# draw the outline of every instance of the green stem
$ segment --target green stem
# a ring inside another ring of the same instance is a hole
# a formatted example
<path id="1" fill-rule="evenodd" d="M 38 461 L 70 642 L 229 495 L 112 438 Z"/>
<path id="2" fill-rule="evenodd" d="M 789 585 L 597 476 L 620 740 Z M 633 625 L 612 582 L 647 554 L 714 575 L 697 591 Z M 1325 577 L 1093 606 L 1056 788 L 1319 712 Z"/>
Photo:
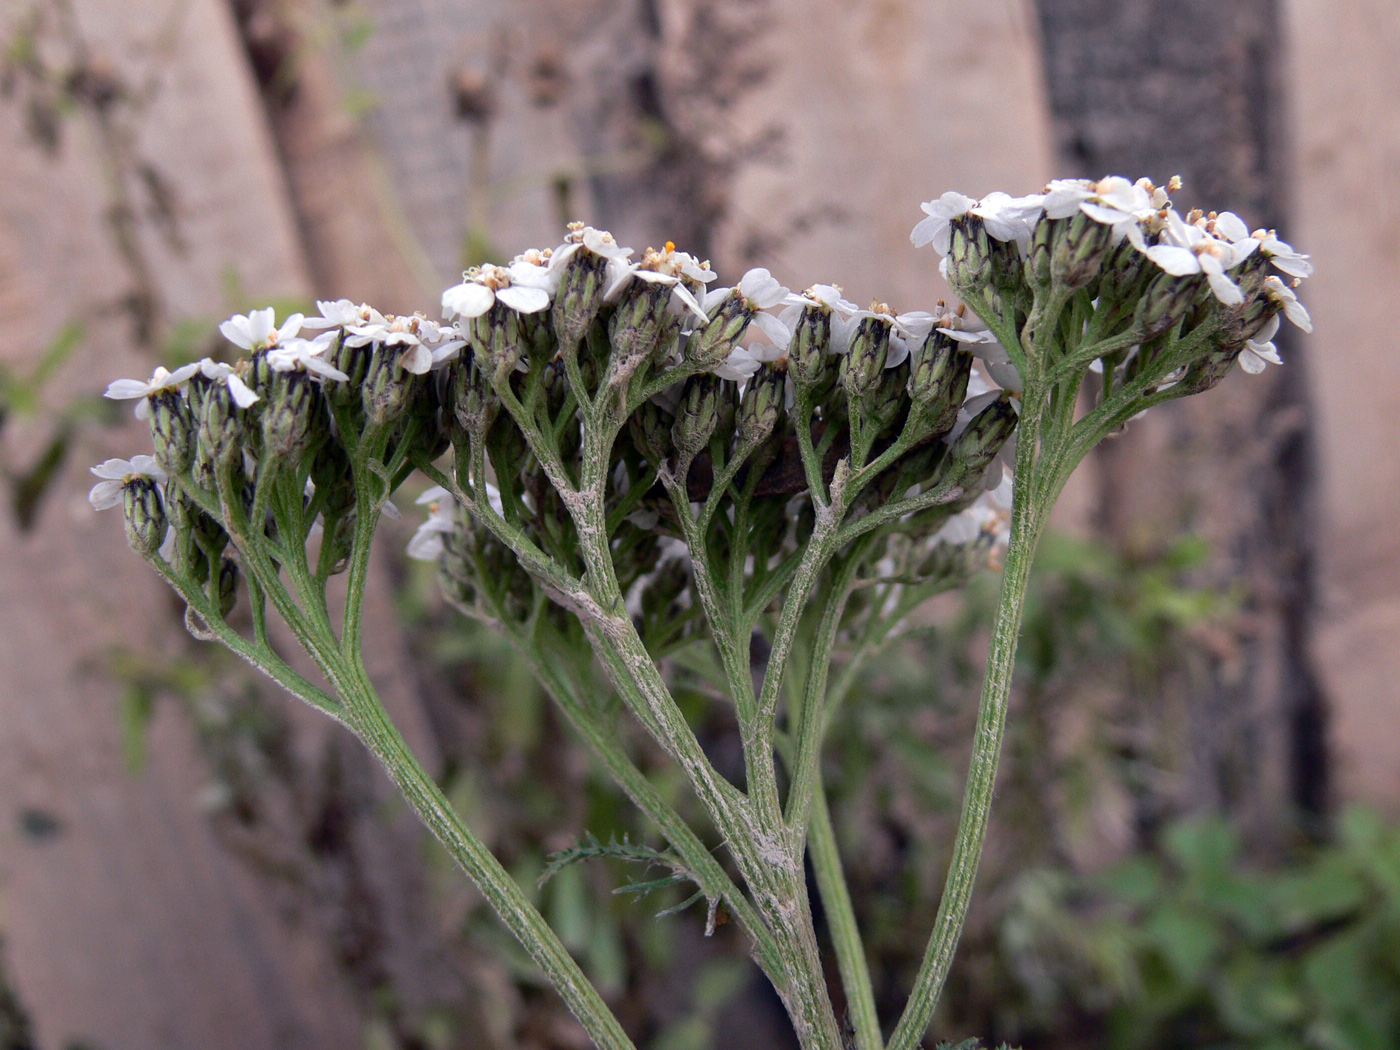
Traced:
<path id="1" fill-rule="evenodd" d="M 840 975 L 847 1002 L 847 1010 L 855 1041 L 855 1050 L 880 1050 L 884 1047 L 865 950 L 844 875 L 819 770 L 811 803 L 807 846 L 832 939 Z"/>
<path id="2" fill-rule="evenodd" d="M 1046 503 L 1039 499 L 1035 479 L 1036 442 L 1030 437 L 1038 432 L 1042 398 L 1028 390 L 1017 450 L 1016 483 L 1010 538 L 992 633 L 963 803 L 951 861 L 934 928 L 907 1006 L 890 1040 L 890 1050 L 912 1050 L 920 1044 L 939 999 L 965 921 L 985 839 L 997 773 L 1028 578 L 1043 521 Z"/>
<path id="3" fill-rule="evenodd" d="M 389 718 L 355 654 L 357 667 L 344 668 L 337 685 L 350 710 L 351 727 L 381 763 L 422 821 L 459 864 L 541 969 L 600 1050 L 636 1050 L 609 1007 L 521 888 L 481 840 L 463 822 L 432 778 L 427 774 Z"/>

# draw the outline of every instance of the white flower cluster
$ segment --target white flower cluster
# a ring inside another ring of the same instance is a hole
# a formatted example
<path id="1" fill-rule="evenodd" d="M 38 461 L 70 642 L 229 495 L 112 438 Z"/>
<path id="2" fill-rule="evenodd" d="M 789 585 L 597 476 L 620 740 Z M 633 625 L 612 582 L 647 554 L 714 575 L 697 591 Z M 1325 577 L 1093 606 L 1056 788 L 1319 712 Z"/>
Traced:
<path id="1" fill-rule="evenodd" d="M 1250 231 L 1244 221 L 1232 212 L 1180 214 L 1171 204 L 1167 193 L 1180 188 L 1180 179 L 1174 177 L 1164 189 L 1144 178 L 1134 182 L 1117 175 L 1099 180 L 1078 179 L 1050 181 L 1042 193 L 1014 198 L 999 191 L 977 200 L 952 191 L 921 205 L 926 216 L 911 231 L 911 242 L 917 247 L 932 243 L 943 258 L 940 267 L 946 277 L 953 221 L 969 214 L 980 219 L 988 236 L 1003 243 L 1014 243 L 1023 259 L 1041 219 L 1067 219 L 1080 214 L 1111 229 L 1111 244 L 1126 240 L 1165 273 L 1177 277 L 1204 275 L 1215 298 L 1225 307 L 1239 306 L 1244 296 L 1232 272 L 1257 251 L 1296 285 L 1313 272 L 1309 257 L 1294 250 L 1271 230 Z M 978 325 L 979 334 L 972 336 L 949 332 L 956 338 L 983 345 L 974 350 L 1004 387 L 1019 389 L 1019 381 L 1004 350 Z M 1258 374 L 1267 363 L 1282 364 L 1272 340 L 1279 326 L 1276 313 L 1247 343 L 1238 360 L 1246 372 Z M 1265 279 L 1265 294 L 1294 325 L 1311 332 L 1311 318 L 1292 290 L 1275 274 Z"/>

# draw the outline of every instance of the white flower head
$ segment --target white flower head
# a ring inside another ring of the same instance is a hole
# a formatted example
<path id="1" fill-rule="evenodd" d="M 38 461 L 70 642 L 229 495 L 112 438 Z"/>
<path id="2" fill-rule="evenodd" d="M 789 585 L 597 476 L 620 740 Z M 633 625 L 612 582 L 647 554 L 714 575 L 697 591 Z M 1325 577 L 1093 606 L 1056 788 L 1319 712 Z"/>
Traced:
<path id="1" fill-rule="evenodd" d="M 1313 270 L 1309 255 L 1296 252 L 1290 244 L 1279 239 L 1273 230 L 1258 230 L 1251 235 L 1260 242 L 1259 250 L 1276 268 L 1294 278 L 1303 279 L 1312 276 Z"/>
<path id="2" fill-rule="evenodd" d="M 718 276 L 710 270 L 708 262 L 702 263 L 689 253 L 676 250 L 674 243 L 668 241 L 660 251 L 650 247 L 637 262 L 609 261 L 609 282 L 604 298 L 606 302 L 616 302 L 626 288 L 635 280 L 673 288 L 668 308 L 679 311 L 687 311 L 696 320 L 702 322 L 709 319 L 704 307 L 687 285 L 687 280 L 699 289 Z"/>
<path id="3" fill-rule="evenodd" d="M 198 363 L 200 374 L 206 379 L 214 383 L 222 383 L 227 386 L 231 397 L 236 406 L 245 410 L 262 398 L 246 385 L 241 376 L 233 367 L 206 357 Z"/>
<path id="4" fill-rule="evenodd" d="M 456 502 L 447 490 L 439 486 L 433 486 L 415 500 L 416 505 L 428 505 L 429 517 L 415 532 L 407 546 L 407 555 L 417 560 L 435 561 L 445 552 L 444 537 L 456 529 Z"/>
<path id="5" fill-rule="evenodd" d="M 1235 242 L 1217 236 L 1206 228 L 1207 222 L 1187 222 L 1174 209 L 1168 214 L 1163 243 L 1147 247 L 1144 253 L 1165 272 L 1174 276 L 1185 276 L 1198 273 L 1206 276 L 1215 297 L 1225 306 L 1236 306 L 1243 302 L 1243 293 L 1226 272 L 1242 262 L 1258 247 L 1259 241 L 1248 237 Z"/>
<path id="6" fill-rule="evenodd" d="M 88 499 L 94 510 L 108 509 L 122 503 L 124 488 L 138 478 L 150 478 L 158 482 L 164 482 L 168 476 L 157 466 L 154 456 L 138 455 L 129 460 L 109 459 L 89 470 L 101 480 L 90 491 Z"/>
<path id="7" fill-rule="evenodd" d="M 757 328 L 775 345 L 785 349 L 791 340 L 791 328 L 779 316 L 765 312 L 770 308 L 778 306 L 790 307 L 794 300 L 792 293 L 765 268 L 757 267 L 745 272 L 737 287 L 737 291 L 744 299 L 748 308 L 755 311 L 749 325 Z M 721 287 L 708 290 L 701 304 L 707 317 L 717 304 L 734 294 L 735 288 Z"/>
<path id="8" fill-rule="evenodd" d="M 364 303 L 356 304 L 350 300 L 343 298 L 335 301 L 317 301 L 316 305 L 320 313 L 319 317 L 304 319 L 301 324 L 302 329 L 316 330 L 334 327 L 345 327 L 384 322 L 384 317 L 378 311 Z"/>
<path id="9" fill-rule="evenodd" d="M 1278 306 L 1290 322 L 1306 332 L 1312 332 L 1313 327 L 1309 313 L 1297 297 L 1295 293 L 1276 276 L 1271 275 L 1266 277 L 1263 286 L 1264 294 Z"/>
<path id="10" fill-rule="evenodd" d="M 1282 361 L 1273 342 L 1279 327 L 1278 315 L 1274 313 L 1254 336 L 1247 340 L 1244 349 L 1240 352 L 1238 360 L 1242 369 L 1249 374 L 1257 374 L 1264 371 L 1267 363 L 1282 365 Z"/>
<path id="11" fill-rule="evenodd" d="M 253 311 L 248 315 L 236 315 L 219 325 L 220 332 L 231 342 L 245 350 L 254 351 L 275 347 L 283 340 L 295 337 L 303 325 L 303 315 L 299 313 L 291 314 L 278 329 L 275 325 L 275 312 L 271 306 L 260 310 Z"/>
<path id="12" fill-rule="evenodd" d="M 1036 222 L 1042 211 L 1043 195 L 1037 194 L 1014 198 L 1002 191 L 994 191 L 979 201 L 951 190 L 934 201 L 925 202 L 920 206 L 927 216 L 911 230 L 911 241 L 916 248 L 932 243 L 940 255 L 947 256 L 951 243 L 951 222 L 967 213 L 981 218 L 988 236 L 1003 242 L 1015 242 L 1023 248 L 1029 243 Z"/>
<path id="13" fill-rule="evenodd" d="M 547 308 L 551 301 L 551 278 L 548 265 L 519 258 L 508 267 L 487 264 L 467 270 L 463 275 L 463 282 L 444 291 L 441 301 L 444 319 L 482 317 L 497 301 L 522 314 L 536 313 Z"/>
<path id="14" fill-rule="evenodd" d="M 932 243 L 939 254 L 946 256 L 950 248 L 951 235 L 950 231 L 951 221 L 969 212 L 979 203 L 974 199 L 953 191 L 947 191 L 939 199 L 921 203 L 921 208 L 927 217 L 919 222 L 911 232 L 911 242 L 916 248 Z"/>
<path id="15" fill-rule="evenodd" d="M 351 326 L 345 339 L 345 345 L 352 347 L 363 346 L 400 348 L 399 365 L 412 374 L 426 374 L 435 362 L 447 359 L 465 344 L 465 340 L 454 338 L 456 330 L 428 319 L 420 314 L 405 316 L 389 315 L 376 322 Z"/>
<path id="16" fill-rule="evenodd" d="M 267 358 L 268 364 L 274 371 L 283 372 L 299 370 L 324 378 L 334 379 L 341 382 L 348 382 L 348 376 L 328 362 L 324 355 L 326 350 L 333 345 L 337 337 L 336 333 L 328 331 L 311 340 L 298 337 L 288 341 L 282 346 L 268 352 Z"/>
<path id="17" fill-rule="evenodd" d="M 119 379 L 111 382 L 103 395 L 108 398 L 122 400 L 139 398 L 135 413 L 137 418 L 146 419 L 149 411 L 148 396 L 167 390 L 181 390 L 201 365 L 196 362 L 181 367 L 171 372 L 160 366 L 156 367 L 151 380 L 145 382 L 131 379 Z"/>
<path id="18" fill-rule="evenodd" d="M 1142 225 L 1151 223 L 1155 214 L 1169 204 L 1165 190 L 1155 186 L 1147 179 L 1140 179 L 1135 183 L 1121 176 L 1110 176 L 1097 181 L 1085 179 L 1054 180 L 1048 185 L 1044 198 L 1045 215 L 1051 219 L 1065 219 L 1079 212 L 1098 222 L 1110 227 L 1114 245 L 1126 238 L 1140 251 L 1147 250 Z"/>

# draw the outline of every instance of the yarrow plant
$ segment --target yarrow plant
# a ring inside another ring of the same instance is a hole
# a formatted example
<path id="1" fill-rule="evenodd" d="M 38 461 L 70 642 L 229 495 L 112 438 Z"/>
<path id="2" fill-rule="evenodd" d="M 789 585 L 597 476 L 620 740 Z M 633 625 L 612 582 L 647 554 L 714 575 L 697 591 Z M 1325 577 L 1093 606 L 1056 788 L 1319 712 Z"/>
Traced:
<path id="1" fill-rule="evenodd" d="M 442 320 L 389 316 L 347 300 L 319 303 L 320 318 L 256 311 L 220 326 L 245 356 L 112 383 L 107 396 L 134 399 L 150 425 L 155 454 L 96 466 L 93 507 L 123 506 L 129 543 L 185 598 L 189 630 L 227 647 L 359 736 L 527 950 L 600 1048 L 631 1048 L 630 1038 L 527 896 L 444 798 L 387 717 L 362 660 L 363 603 L 372 538 L 394 492 L 416 472 L 432 484 L 409 555 L 435 562 L 447 601 L 510 637 L 555 702 L 665 842 L 664 849 L 586 844 L 555 863 L 608 853 L 663 866 L 694 885 L 708 933 L 722 913 L 741 926 L 805 1048 L 911 1048 L 921 1044 L 955 953 L 986 834 L 1029 567 L 1049 511 L 1071 472 L 1097 442 L 1155 404 L 1208 390 L 1237 362 L 1250 373 L 1280 361 L 1272 342 L 1280 314 L 1307 330 L 1309 317 L 1289 286 L 1310 273 L 1307 257 L 1229 213 L 1178 215 L 1161 186 L 1115 178 L 1057 181 L 1030 197 L 946 195 L 926 204 L 912 242 L 934 245 L 960 304 L 900 314 L 881 302 L 859 309 L 830 284 L 793 293 L 762 268 L 720 288 L 709 265 L 669 244 L 636 257 L 606 232 L 574 224 L 561 245 L 469 271 L 442 295 Z M 1003 575 L 960 822 L 939 913 L 906 1008 L 885 1037 L 827 811 L 821 764 L 823 738 L 862 667 L 925 598 L 957 587 L 994 562 Z M 675 687 L 700 676 L 735 711 L 744 749 L 742 784 L 717 773 L 673 696 Z M 622 720 L 648 732 L 678 766 L 723 842 L 725 864 L 631 759 Z M 838 1020 L 824 974 L 803 865 L 811 859 L 849 1013 Z M 269 609 L 286 622 L 325 680 L 299 675 L 270 642 Z M 326 589 L 337 573 L 349 577 L 342 606 Z M 756 675 L 756 637 L 770 654 Z"/>

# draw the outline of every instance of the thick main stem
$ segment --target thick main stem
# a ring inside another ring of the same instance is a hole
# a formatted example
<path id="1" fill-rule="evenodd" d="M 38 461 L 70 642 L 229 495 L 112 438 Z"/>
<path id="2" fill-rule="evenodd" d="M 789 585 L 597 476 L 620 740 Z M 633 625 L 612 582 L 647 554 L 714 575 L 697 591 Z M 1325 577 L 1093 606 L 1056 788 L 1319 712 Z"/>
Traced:
<path id="1" fill-rule="evenodd" d="M 1021 418 L 1016 467 L 1016 485 L 1010 535 L 999 600 L 993 626 L 962 810 L 945 887 L 932 932 L 909 1002 L 888 1044 L 890 1050 L 912 1050 L 919 1045 L 936 1007 L 964 925 L 985 840 L 996 779 L 1028 578 L 1043 521 L 1042 493 L 1035 479 L 1036 439 L 1039 427 L 1039 412 L 1029 412 Z M 1037 404 L 1039 399 L 1027 396 L 1026 405 Z"/>

